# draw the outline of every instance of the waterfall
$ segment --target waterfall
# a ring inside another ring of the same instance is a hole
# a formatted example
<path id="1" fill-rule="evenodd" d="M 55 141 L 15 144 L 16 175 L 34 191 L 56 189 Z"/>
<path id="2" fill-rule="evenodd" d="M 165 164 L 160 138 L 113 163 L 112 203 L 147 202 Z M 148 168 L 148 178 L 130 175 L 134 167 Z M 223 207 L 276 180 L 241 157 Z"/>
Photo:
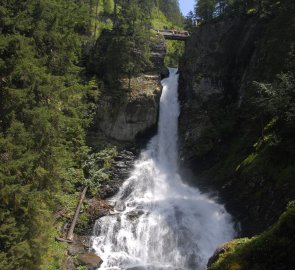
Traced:
<path id="1" fill-rule="evenodd" d="M 177 146 L 178 134 L 178 118 L 180 109 L 178 99 L 178 77 L 176 69 L 170 69 L 170 76 L 162 81 L 163 89 L 160 101 L 160 112 L 158 128 L 158 134 L 153 137 L 136 162 L 135 167 L 130 176 L 124 183 L 117 195 L 113 197 L 111 201 L 126 205 L 111 215 L 103 217 L 96 221 L 93 239 L 93 247 L 95 251 L 103 260 L 102 269 L 146 269 L 150 270 L 167 269 L 188 269 L 201 270 L 205 268 L 208 259 L 219 245 L 233 238 L 235 234 L 231 218 L 222 205 L 218 204 L 197 189 L 184 184 L 178 174 L 178 150 Z"/>

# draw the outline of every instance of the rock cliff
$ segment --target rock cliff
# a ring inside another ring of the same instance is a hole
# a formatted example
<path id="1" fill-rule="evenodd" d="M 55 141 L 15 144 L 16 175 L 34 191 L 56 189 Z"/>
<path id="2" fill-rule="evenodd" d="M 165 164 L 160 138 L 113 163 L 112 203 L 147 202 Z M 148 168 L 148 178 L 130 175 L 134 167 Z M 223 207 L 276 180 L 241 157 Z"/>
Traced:
<path id="1" fill-rule="evenodd" d="M 220 195 L 229 210 L 242 224 L 242 234 L 248 236 L 262 231 L 274 222 L 285 208 L 288 201 L 294 198 L 294 186 L 292 182 L 292 176 L 285 171 L 287 164 L 274 159 L 275 151 L 266 147 L 258 153 L 257 144 L 264 136 L 264 128 L 267 124 L 267 120 L 260 117 L 253 102 L 258 94 L 253 84 L 254 81 L 272 83 L 276 75 L 285 71 L 294 39 L 293 14 L 285 8 L 275 13 L 261 16 L 256 15 L 237 18 L 220 18 L 196 27 L 186 45 L 185 54 L 180 64 L 180 87 L 179 91 L 182 107 L 179 123 L 180 133 L 181 159 L 194 173 L 194 181 L 203 186 L 212 186 L 220 191 Z M 277 149 L 283 150 L 283 146 L 279 145 Z M 280 176 L 285 175 L 284 179 Z"/>
<path id="2" fill-rule="evenodd" d="M 151 58 L 152 66 L 141 75 L 131 79 L 130 89 L 128 89 L 128 84 L 127 79 L 122 81 L 123 88 L 125 88 L 124 95 L 119 98 L 113 95 L 104 94 L 97 105 L 97 112 L 93 129 L 97 132 L 103 133 L 107 137 L 122 142 L 134 142 L 137 137 L 143 136 L 151 131 L 156 129 L 157 123 L 160 97 L 162 87 L 160 81 L 162 78 L 168 76 L 168 71 L 164 64 L 164 60 L 166 52 L 165 44 L 163 39 L 159 38 L 152 41 L 151 52 Z"/>
<path id="3" fill-rule="evenodd" d="M 111 97 L 105 97 L 99 102 L 98 107 L 99 114 L 97 114 L 96 120 L 100 131 L 104 133 L 107 137 L 121 141 L 133 141 L 136 137 L 138 135 L 155 126 L 157 122 L 158 111 L 161 88 L 158 82 L 158 78 L 145 78 L 145 77 L 138 80 L 143 84 L 151 83 L 150 87 L 154 88 L 154 91 L 148 92 L 145 90 L 135 96 L 129 95 L 128 96 L 125 101 L 115 106 Z"/>

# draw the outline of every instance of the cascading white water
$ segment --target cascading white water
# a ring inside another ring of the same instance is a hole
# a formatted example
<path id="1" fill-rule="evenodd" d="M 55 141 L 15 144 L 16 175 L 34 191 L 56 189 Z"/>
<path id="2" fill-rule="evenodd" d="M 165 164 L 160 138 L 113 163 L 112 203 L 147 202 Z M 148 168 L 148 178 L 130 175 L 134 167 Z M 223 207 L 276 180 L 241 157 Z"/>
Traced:
<path id="1" fill-rule="evenodd" d="M 102 269 L 146 269 L 150 270 L 167 269 L 189 269 L 200 270 L 205 268 L 208 259 L 220 244 L 233 238 L 235 234 L 231 218 L 226 212 L 224 208 L 196 189 L 185 185 L 178 174 L 177 159 L 178 155 L 177 142 L 179 107 L 177 90 L 178 86 L 178 77 L 176 69 L 170 69 L 170 76 L 162 81 L 163 90 L 160 102 L 160 112 L 158 134 L 153 137 L 149 143 L 147 149 L 142 152 L 129 179 L 127 179 L 116 196 L 111 199 L 126 204 L 125 210 L 97 220 L 94 231 L 93 247 L 96 252 L 103 260 Z"/>

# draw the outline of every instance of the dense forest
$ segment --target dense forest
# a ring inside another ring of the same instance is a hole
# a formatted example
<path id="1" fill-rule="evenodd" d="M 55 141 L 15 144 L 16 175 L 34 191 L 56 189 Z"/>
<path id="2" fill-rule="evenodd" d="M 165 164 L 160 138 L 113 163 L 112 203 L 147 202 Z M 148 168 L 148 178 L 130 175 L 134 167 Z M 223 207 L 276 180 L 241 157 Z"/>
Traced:
<path id="1" fill-rule="evenodd" d="M 127 1 L 97 0 L 29 0 L 23 1 L 3 0 L 0 6 L 0 75 L 0 176 L 0 269 L 59 269 L 61 256 L 65 247 L 63 243 L 56 243 L 53 238 L 58 235 L 59 225 L 54 214 L 63 209 L 72 209 L 77 199 L 78 192 L 86 185 L 93 187 L 89 192 L 95 193 L 101 178 L 105 177 L 101 165 L 95 170 L 91 170 L 87 164 L 91 164 L 92 150 L 86 143 L 85 137 L 87 129 L 92 122 L 95 104 L 103 93 L 103 84 L 110 84 L 120 90 L 118 83 L 122 77 L 133 76 L 149 64 L 149 44 L 144 41 L 150 39 L 151 22 L 158 13 L 167 21 L 172 20 L 176 23 L 181 23 L 181 16 L 176 1 L 141 1 L 131 0 Z M 91 49 L 103 31 L 112 36 L 109 48 L 104 57 L 98 56 L 105 73 L 91 69 L 88 51 Z M 103 161 L 113 154 L 112 149 L 99 155 Z M 117 64 L 116 69 L 112 68 L 115 60 Z"/>

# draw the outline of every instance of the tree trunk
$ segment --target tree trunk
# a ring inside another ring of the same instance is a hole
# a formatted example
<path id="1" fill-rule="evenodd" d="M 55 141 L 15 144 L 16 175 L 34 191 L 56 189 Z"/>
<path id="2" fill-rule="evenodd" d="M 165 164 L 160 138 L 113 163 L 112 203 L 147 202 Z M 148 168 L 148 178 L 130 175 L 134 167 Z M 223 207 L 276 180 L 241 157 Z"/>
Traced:
<path id="1" fill-rule="evenodd" d="M 113 26 L 116 27 L 117 25 L 117 0 L 114 0 L 114 6 L 113 21 Z"/>
<path id="2" fill-rule="evenodd" d="M 83 203 L 86 193 L 88 187 L 86 185 L 83 190 L 80 196 L 80 199 L 78 205 L 77 205 L 73 220 L 71 224 L 70 228 L 67 234 L 67 239 L 71 241 L 73 240 L 74 236 L 74 231 L 79 215 L 82 203 Z"/>
<path id="3" fill-rule="evenodd" d="M 98 12 L 99 0 L 97 0 L 96 6 L 95 17 L 95 24 L 94 35 L 92 36 L 96 37 L 97 26 Z"/>
<path id="4" fill-rule="evenodd" d="M 92 19 L 92 10 L 93 0 L 89 0 L 89 23 L 88 30 L 90 36 L 91 34 Z"/>
<path id="5" fill-rule="evenodd" d="M 130 92 L 131 88 L 131 71 L 129 71 L 128 74 L 128 81 L 129 79 L 128 85 L 128 89 Z"/>

